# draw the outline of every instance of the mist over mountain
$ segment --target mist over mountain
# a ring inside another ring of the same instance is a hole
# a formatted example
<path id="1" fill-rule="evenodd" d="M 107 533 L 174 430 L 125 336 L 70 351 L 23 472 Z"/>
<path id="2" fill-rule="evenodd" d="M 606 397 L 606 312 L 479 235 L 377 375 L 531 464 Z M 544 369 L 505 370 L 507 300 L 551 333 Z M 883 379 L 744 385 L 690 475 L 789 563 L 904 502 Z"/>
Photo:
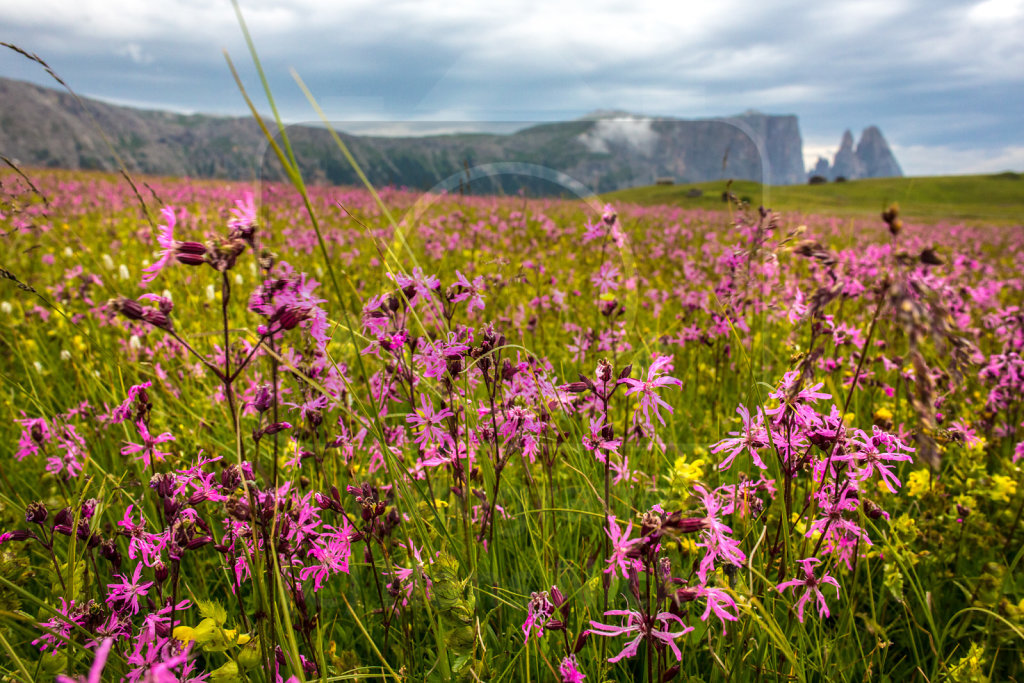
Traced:
<path id="1" fill-rule="evenodd" d="M 673 179 L 677 183 L 744 178 L 772 184 L 793 184 L 806 182 L 798 117 L 747 112 L 738 116 L 695 120 L 645 117 L 620 111 L 599 111 L 573 121 L 529 125 L 512 133 L 460 133 L 395 137 L 339 133 L 373 184 L 424 189 L 467 189 L 479 193 L 512 193 L 523 190 L 536 195 L 572 194 L 587 191 L 604 192 Z M 83 98 L 88 112 L 68 93 L 14 80 L 0 78 L 0 153 L 26 166 L 114 170 L 117 164 L 99 131 L 103 131 L 131 171 L 149 174 L 249 180 L 281 180 L 285 176 L 253 118 L 179 114 L 119 106 Z M 360 181 L 324 128 L 292 125 L 287 131 L 303 173 L 309 182 L 351 185 Z M 881 159 L 889 149 L 878 132 L 881 145 L 860 143 Z"/>

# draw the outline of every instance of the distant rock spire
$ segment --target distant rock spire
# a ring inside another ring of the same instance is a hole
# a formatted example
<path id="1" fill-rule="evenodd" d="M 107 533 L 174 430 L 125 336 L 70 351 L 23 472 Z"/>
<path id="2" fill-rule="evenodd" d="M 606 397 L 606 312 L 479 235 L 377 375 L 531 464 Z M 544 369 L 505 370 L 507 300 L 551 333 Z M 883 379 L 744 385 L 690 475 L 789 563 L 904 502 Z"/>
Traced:
<path id="1" fill-rule="evenodd" d="M 862 132 L 860 140 L 855 147 L 852 133 L 849 129 L 844 132 L 840 145 L 831 164 L 825 158 L 819 158 L 809 176 L 819 175 L 833 181 L 840 177 L 850 180 L 866 178 L 893 177 L 901 177 L 903 174 L 900 166 L 878 127 L 873 125 L 868 127 Z"/>
<path id="2" fill-rule="evenodd" d="M 903 174 L 900 166 L 878 127 L 870 126 L 863 131 L 856 150 L 856 156 L 863 166 L 866 175 L 863 177 L 901 177 Z"/>
<path id="3" fill-rule="evenodd" d="M 850 130 L 846 130 L 843 135 L 840 147 L 836 154 L 832 165 L 831 178 L 833 180 L 838 177 L 843 177 L 847 179 L 855 179 L 864 177 L 862 165 L 855 152 L 853 136 Z"/>

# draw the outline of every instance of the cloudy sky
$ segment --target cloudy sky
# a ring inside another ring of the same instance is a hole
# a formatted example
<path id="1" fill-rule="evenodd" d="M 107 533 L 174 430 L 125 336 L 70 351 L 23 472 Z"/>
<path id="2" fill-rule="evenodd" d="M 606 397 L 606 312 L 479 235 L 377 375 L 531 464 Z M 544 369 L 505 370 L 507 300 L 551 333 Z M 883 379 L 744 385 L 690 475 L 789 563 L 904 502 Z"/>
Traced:
<path id="1" fill-rule="evenodd" d="M 288 73 L 293 66 L 311 88 L 330 118 L 340 122 L 368 122 L 397 131 L 419 121 L 480 123 L 567 120 L 601 108 L 687 118 L 736 114 L 748 109 L 799 115 L 806 158 L 834 153 L 843 130 L 879 125 L 908 175 L 1024 170 L 1024 0 L 953 2 L 946 0 L 717 0 L 713 2 L 602 2 L 595 0 L 496 1 L 239 0 L 285 118 L 295 123 L 317 118 Z M 0 4 L 0 38 L 41 55 L 81 94 L 123 104 L 189 112 L 244 114 L 245 108 L 221 52 L 228 50 L 252 91 L 258 84 L 229 0 L 12 0 Z M 50 85 L 40 68 L 7 51 L 0 55 L 0 75 Z"/>

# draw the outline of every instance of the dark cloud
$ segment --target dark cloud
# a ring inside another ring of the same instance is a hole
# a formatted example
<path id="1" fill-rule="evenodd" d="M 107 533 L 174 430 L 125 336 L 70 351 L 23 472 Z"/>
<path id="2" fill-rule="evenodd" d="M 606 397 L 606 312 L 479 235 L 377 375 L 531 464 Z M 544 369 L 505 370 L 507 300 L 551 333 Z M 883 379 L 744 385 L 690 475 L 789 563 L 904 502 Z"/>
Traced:
<path id="1" fill-rule="evenodd" d="M 754 3 L 725 0 L 703 7 L 672 4 L 656 7 L 590 2 L 545 3 L 528 1 L 468 4 L 429 2 L 374 4 L 297 0 L 286 4 L 253 0 L 242 4 L 283 114 L 293 122 L 316 118 L 288 72 L 296 67 L 332 120 L 534 121 L 573 118 L 598 108 L 687 117 L 727 115 L 750 109 L 799 115 L 808 149 L 836 145 L 843 130 L 878 124 L 895 147 L 907 150 L 904 167 L 908 173 L 932 173 L 998 169 L 985 164 L 1016 163 L 1015 150 L 1024 148 L 1018 112 L 1024 110 L 1024 0 L 988 0 L 980 3 L 877 0 L 814 3 L 777 0 Z M 122 103 L 187 111 L 242 115 L 246 110 L 220 51 L 228 48 L 251 91 L 259 87 L 230 5 L 187 0 L 146 3 L 107 0 L 43 0 L 0 8 L 4 37 L 42 55 L 81 93 Z M 46 83 L 45 74 L 18 56 L 0 54 L 0 75 Z"/>

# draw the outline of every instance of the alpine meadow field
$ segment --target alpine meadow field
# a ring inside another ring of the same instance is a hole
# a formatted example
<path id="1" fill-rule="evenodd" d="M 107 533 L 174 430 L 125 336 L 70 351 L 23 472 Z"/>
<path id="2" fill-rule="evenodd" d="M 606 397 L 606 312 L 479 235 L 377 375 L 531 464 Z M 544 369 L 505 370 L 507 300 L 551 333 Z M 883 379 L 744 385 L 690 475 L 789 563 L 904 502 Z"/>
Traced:
<path id="1" fill-rule="evenodd" d="M 1024 232 L 1019 228 L 904 222 L 896 208 L 862 219 L 782 216 L 732 201 L 725 210 L 382 191 L 136 178 L 134 189 L 118 175 L 27 170 L 2 174 L 3 269 L 0 310 L 3 386 L 0 426 L 0 643 L 5 681 L 329 681 L 1009 681 L 1021 678 L 1024 611 L 1022 455 Z"/>

